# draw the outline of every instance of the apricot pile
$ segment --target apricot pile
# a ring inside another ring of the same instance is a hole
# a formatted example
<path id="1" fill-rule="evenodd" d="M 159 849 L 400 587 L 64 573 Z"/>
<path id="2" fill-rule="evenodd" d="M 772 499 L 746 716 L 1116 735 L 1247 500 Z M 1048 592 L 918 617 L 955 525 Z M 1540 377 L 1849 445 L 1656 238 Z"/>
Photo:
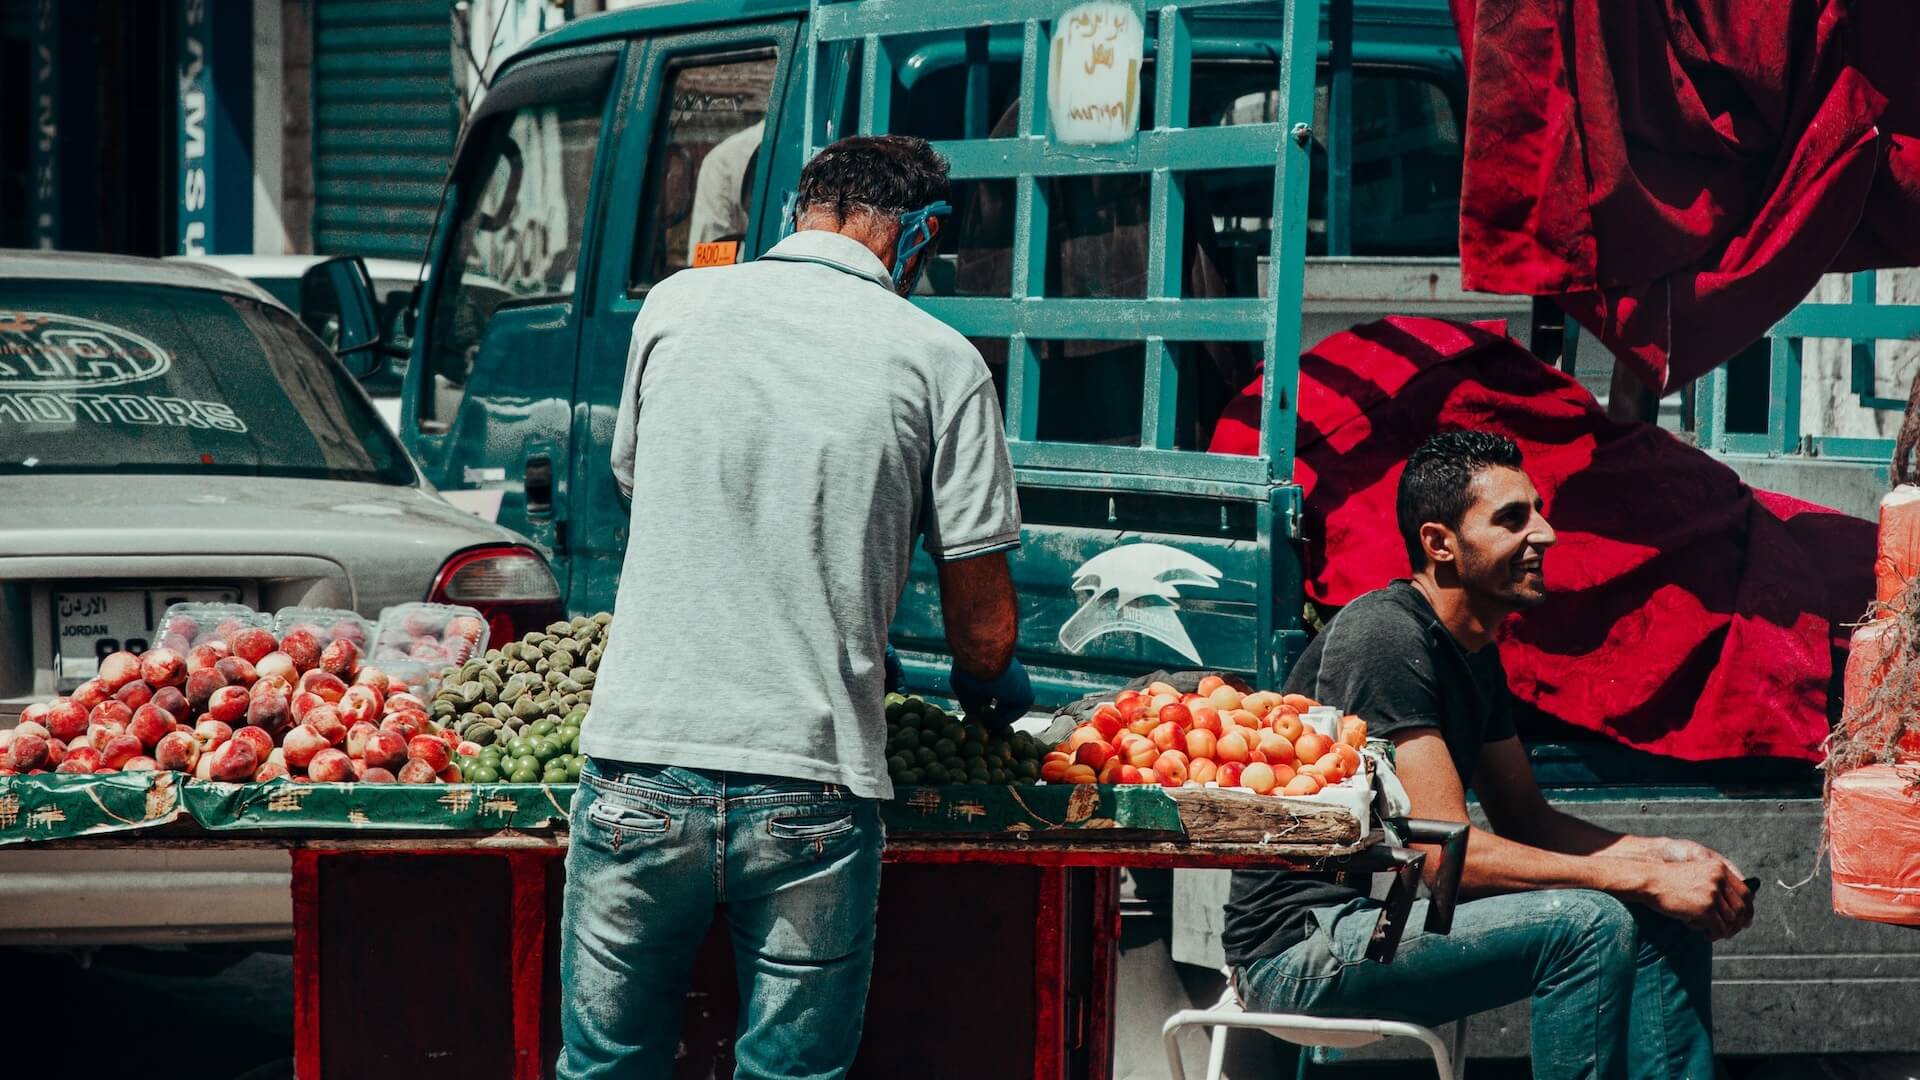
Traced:
<path id="1" fill-rule="evenodd" d="M 1334 738 L 1306 727 L 1303 717 L 1320 704 L 1302 695 L 1262 691 L 1244 694 L 1215 675 L 1201 680 L 1195 693 L 1182 693 L 1164 682 L 1153 683 L 1144 691 L 1126 691 L 1096 709 L 1091 718 L 1043 756 L 1039 774 L 1047 782 L 1239 787 L 1261 794 L 1309 796 L 1358 774 L 1366 738 L 1366 722 L 1354 715 L 1341 717 Z"/>

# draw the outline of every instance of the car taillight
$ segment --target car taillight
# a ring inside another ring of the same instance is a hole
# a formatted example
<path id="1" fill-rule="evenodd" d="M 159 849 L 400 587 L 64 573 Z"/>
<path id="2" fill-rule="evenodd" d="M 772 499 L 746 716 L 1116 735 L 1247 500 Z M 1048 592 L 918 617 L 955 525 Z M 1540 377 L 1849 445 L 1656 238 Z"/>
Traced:
<path id="1" fill-rule="evenodd" d="M 494 647 L 566 617 L 558 587 L 545 559 L 529 548 L 512 545 L 493 545 L 461 551 L 450 557 L 437 574 L 427 598 L 431 602 L 465 605 L 479 610 L 489 625 L 489 644 Z"/>

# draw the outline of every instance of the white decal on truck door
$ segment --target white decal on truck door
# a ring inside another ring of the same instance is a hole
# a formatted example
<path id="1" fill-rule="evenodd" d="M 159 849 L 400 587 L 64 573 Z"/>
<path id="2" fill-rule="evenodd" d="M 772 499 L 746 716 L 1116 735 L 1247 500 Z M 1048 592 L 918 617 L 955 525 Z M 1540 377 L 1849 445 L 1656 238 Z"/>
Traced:
<path id="1" fill-rule="evenodd" d="M 1087 561 L 1074 574 L 1073 589 L 1085 597 L 1079 610 L 1062 625 L 1058 642 L 1070 653 L 1078 654 L 1095 638 L 1113 633 L 1135 633 L 1157 640 L 1197 664 L 1202 660 L 1178 614 L 1178 586 L 1185 585 L 1215 589 L 1223 573 L 1208 563 L 1175 547 L 1151 543 L 1138 543 L 1113 548 Z"/>

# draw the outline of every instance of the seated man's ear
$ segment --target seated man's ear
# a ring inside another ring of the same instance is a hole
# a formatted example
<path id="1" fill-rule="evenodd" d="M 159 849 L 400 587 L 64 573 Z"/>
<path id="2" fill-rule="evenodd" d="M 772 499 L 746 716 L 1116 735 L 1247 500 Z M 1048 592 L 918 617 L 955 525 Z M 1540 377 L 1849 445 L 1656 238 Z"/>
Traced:
<path id="1" fill-rule="evenodd" d="M 1455 563 L 1457 556 L 1457 538 L 1452 530 L 1440 523 L 1430 522 L 1421 525 L 1418 534 L 1422 548 L 1430 564 L 1438 565 Z"/>

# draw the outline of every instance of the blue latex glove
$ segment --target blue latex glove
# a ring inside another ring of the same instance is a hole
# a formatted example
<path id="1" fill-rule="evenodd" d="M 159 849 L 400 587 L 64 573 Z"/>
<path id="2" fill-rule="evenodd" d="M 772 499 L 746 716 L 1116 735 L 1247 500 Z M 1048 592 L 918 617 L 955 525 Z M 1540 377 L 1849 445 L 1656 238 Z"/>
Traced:
<path id="1" fill-rule="evenodd" d="M 891 645 L 887 644 L 884 651 L 884 688 L 887 693 L 903 692 L 905 683 L 904 670 L 897 653 Z"/>
<path id="2" fill-rule="evenodd" d="M 1025 669 L 1017 659 L 1011 659 L 1006 670 L 994 680 L 979 680 L 955 666 L 950 675 L 952 695 L 968 717 L 979 719 L 995 730 L 1004 730 L 1027 713 L 1034 703 L 1035 696 Z"/>

